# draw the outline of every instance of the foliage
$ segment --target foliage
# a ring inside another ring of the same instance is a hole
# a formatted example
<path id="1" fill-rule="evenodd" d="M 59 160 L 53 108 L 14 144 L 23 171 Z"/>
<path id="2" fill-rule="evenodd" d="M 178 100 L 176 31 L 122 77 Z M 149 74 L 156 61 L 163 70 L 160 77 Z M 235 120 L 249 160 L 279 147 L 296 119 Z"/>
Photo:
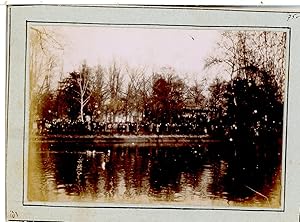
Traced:
<path id="1" fill-rule="evenodd" d="M 216 71 L 218 67 L 221 72 L 230 78 L 223 81 L 217 78 L 209 87 L 210 94 L 209 101 L 210 118 L 212 119 L 213 135 L 227 138 L 239 147 L 246 147 L 255 145 L 257 141 L 261 144 L 268 144 L 272 141 L 277 141 L 282 135 L 283 107 L 285 60 L 286 47 L 285 42 L 286 34 L 282 32 L 234 31 L 227 31 L 222 34 L 222 39 L 218 44 L 218 50 L 206 60 L 206 67 Z"/>
<path id="2" fill-rule="evenodd" d="M 154 82 L 152 88 L 153 93 L 150 99 L 150 107 L 148 115 L 148 119 L 156 123 L 160 123 L 164 124 L 169 123 L 175 123 L 180 121 L 181 114 L 184 107 L 184 101 L 183 97 L 185 86 L 184 82 L 176 76 L 171 75 L 167 76 L 157 75 L 154 78 Z"/>
<path id="3" fill-rule="evenodd" d="M 281 136 L 282 130 L 283 106 L 272 93 L 275 89 L 270 86 L 259 86 L 252 80 L 235 78 L 231 83 L 227 85 L 226 101 L 225 105 L 227 108 L 227 112 L 224 118 L 224 123 L 228 132 L 229 132 L 228 136 L 235 140 L 247 140 L 250 142 L 255 140 L 253 139 L 263 136 Z"/>

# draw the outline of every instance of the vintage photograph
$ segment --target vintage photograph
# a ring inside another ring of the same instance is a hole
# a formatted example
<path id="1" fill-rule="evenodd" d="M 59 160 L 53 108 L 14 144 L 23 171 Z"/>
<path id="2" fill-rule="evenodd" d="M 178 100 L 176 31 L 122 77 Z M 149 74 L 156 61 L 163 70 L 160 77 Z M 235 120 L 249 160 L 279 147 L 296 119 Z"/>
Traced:
<path id="1" fill-rule="evenodd" d="M 167 206 L 212 209 L 216 208 L 229 209 L 237 208 L 248 209 L 279 209 L 283 205 L 285 153 L 284 135 L 285 129 L 285 107 L 288 54 L 288 31 L 281 29 L 222 27 L 129 26 L 59 23 L 38 24 L 28 22 L 27 27 L 27 41 L 26 62 L 29 81 L 28 108 L 28 156 L 25 199 L 28 203 L 45 202 L 58 204 L 67 203 L 93 203 L 103 207 L 107 204 L 145 206 L 160 208 Z"/>

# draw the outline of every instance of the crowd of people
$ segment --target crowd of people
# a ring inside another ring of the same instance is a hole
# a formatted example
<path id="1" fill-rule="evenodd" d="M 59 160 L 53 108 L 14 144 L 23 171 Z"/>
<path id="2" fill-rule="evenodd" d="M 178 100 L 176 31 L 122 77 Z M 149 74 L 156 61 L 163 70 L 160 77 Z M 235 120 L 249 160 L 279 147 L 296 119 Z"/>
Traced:
<path id="1" fill-rule="evenodd" d="M 57 134 L 85 134 L 120 135 L 130 135 L 167 134 L 165 135 L 172 134 L 195 135 L 207 134 L 211 128 L 207 122 L 201 122 L 203 123 L 195 122 L 184 121 L 181 123 L 166 123 L 142 122 L 105 122 L 89 121 L 83 122 L 79 120 L 73 121 L 66 119 L 55 119 L 49 120 L 45 119 L 37 120 L 36 129 L 36 133 L 40 135 Z"/>

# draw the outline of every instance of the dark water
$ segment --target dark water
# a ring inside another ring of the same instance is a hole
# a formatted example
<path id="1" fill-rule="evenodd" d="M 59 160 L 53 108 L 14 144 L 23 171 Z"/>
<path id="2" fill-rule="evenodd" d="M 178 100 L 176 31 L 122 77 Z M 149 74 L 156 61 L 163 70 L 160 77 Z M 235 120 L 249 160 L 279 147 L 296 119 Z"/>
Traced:
<path id="1" fill-rule="evenodd" d="M 47 142 L 41 143 L 33 142 L 30 149 L 28 179 L 28 201 L 81 201 L 103 203 L 133 203 L 151 205 L 161 204 L 202 207 L 234 207 L 238 206 L 253 207 L 279 208 L 281 201 L 281 151 L 270 157 L 267 153 L 249 152 L 241 153 L 222 143 L 216 143 L 184 147 L 153 147 L 123 146 L 97 147 L 97 144 Z"/>

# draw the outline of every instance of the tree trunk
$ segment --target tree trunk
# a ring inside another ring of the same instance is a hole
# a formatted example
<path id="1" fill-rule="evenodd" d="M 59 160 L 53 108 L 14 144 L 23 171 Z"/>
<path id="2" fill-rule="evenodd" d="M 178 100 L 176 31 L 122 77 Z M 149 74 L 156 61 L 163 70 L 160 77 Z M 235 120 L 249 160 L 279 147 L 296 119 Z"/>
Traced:
<path id="1" fill-rule="evenodd" d="M 81 95 L 80 106 L 80 117 L 82 122 L 84 122 L 83 111 L 83 107 L 84 103 L 83 98 Z"/>

